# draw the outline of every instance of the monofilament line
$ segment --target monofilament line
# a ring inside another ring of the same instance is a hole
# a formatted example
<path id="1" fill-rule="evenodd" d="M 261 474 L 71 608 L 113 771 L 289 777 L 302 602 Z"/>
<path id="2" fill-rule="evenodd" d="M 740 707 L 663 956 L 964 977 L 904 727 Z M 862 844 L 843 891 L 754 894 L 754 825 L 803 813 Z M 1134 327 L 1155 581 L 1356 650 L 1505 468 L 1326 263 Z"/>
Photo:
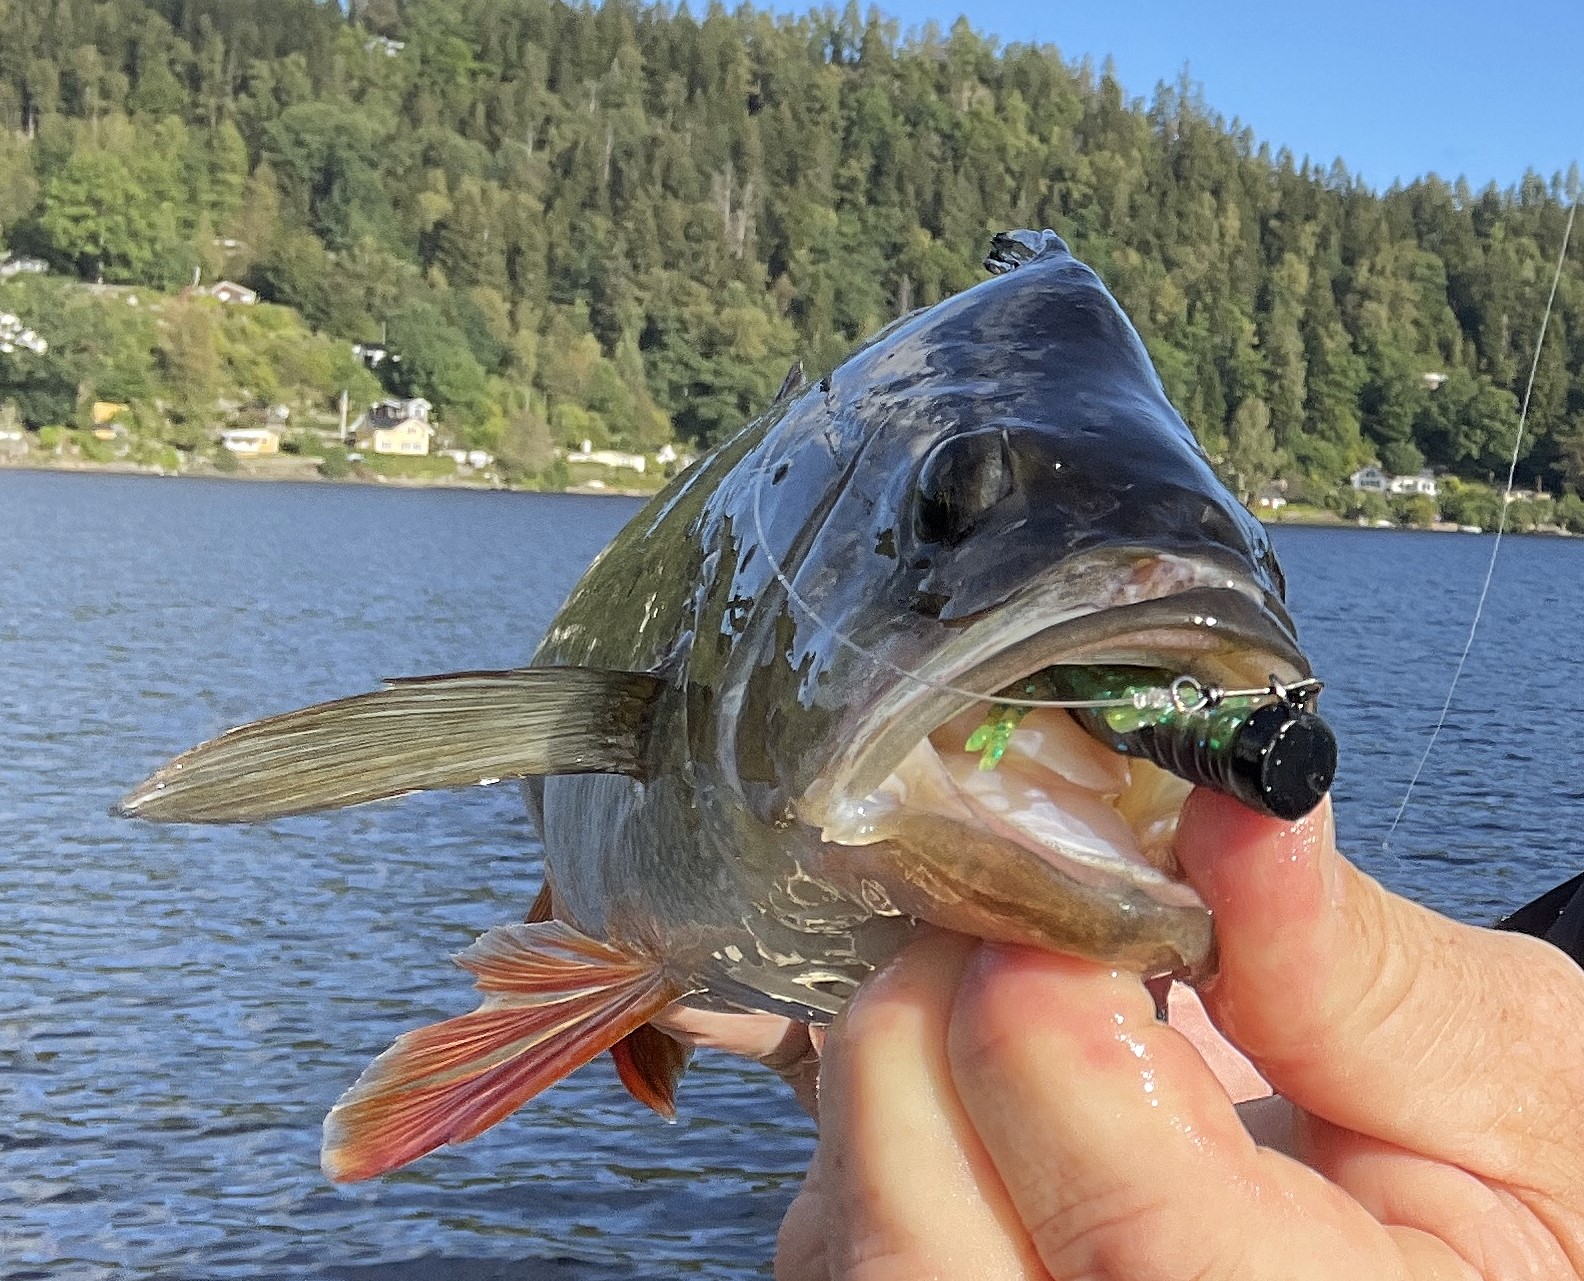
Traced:
<path id="1" fill-rule="evenodd" d="M 1136 698 L 1083 700 L 1046 700 L 1027 698 L 1007 698 L 924 677 L 897 664 L 865 645 L 825 618 L 799 591 L 782 566 L 764 527 L 760 503 L 765 475 L 769 474 L 771 460 L 767 459 L 757 469 L 750 510 L 754 524 L 754 531 L 772 574 L 790 602 L 839 644 L 880 668 L 886 670 L 921 688 L 958 695 L 974 701 L 1022 708 L 1101 709 L 1116 707 L 1142 708 L 1145 704 Z M 1160 691 L 1170 700 L 1170 692 Z"/>
<path id="2" fill-rule="evenodd" d="M 1568 249 L 1578 203 L 1576 194 L 1569 208 L 1563 236 L 1537 338 L 1520 411 L 1520 415 L 1509 465 L 1501 510 L 1487 568 L 1462 651 L 1458 659 L 1439 715 L 1382 844 L 1385 851 L 1404 815 L 1414 790 L 1448 718 L 1458 684 L 1464 670 L 1477 634 L 1493 579 L 1514 486 L 1514 478 L 1527 421 L 1534 384 Z"/>
<path id="3" fill-rule="evenodd" d="M 1305 680 L 1284 688 L 1273 679 L 1269 690 L 1238 690 L 1210 689 L 1188 675 L 1180 676 L 1172 685 L 1117 698 L 1083 699 L 1050 699 L 1024 698 L 980 691 L 920 675 L 889 660 L 826 619 L 799 591 L 775 554 L 763 523 L 760 502 L 764 479 L 771 467 L 768 459 L 757 468 L 750 509 L 758 542 L 773 576 L 790 602 L 839 644 L 876 666 L 921 688 L 953 694 L 977 702 L 1026 709 L 1104 710 L 1113 708 L 1198 710 L 1199 704 L 1184 705 L 1189 687 L 1213 704 L 1227 697 L 1270 695 L 1284 699 L 1287 689 L 1300 693 L 1319 689 L 1319 681 Z"/>

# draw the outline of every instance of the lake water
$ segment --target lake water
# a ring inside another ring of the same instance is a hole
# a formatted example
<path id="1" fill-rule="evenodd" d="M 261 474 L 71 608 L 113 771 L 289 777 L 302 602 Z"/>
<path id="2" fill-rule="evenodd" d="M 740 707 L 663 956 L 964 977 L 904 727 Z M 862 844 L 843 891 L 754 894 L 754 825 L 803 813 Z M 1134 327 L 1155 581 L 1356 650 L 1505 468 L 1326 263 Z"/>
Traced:
<path id="1" fill-rule="evenodd" d="M 811 1126 L 764 1074 L 702 1054 L 681 1089 L 682 1122 L 667 1127 L 624 1095 L 603 1057 L 478 1140 L 370 1184 L 336 1189 L 318 1173 L 319 1121 L 337 1096 L 400 1030 L 471 1008 L 467 977 L 444 960 L 490 925 L 519 918 L 537 887 L 537 845 L 512 786 L 427 796 L 253 828 L 161 828 L 109 819 L 106 807 L 167 756 L 236 722 L 372 687 L 380 676 L 519 664 L 528 657 L 567 588 L 636 505 L 616 499 L 0 472 L 0 1274 L 12 1278 L 321 1278 L 446 1281 L 760 1275 L 811 1148 Z M 1584 629 L 1584 543 L 1512 538 L 1503 548 L 1486 618 L 1445 733 L 1388 852 L 1379 846 L 1443 698 L 1491 548 L 1488 537 L 1276 529 L 1302 634 L 1328 689 L 1323 705 L 1343 744 L 1336 792 L 1344 847 L 1400 891 L 1464 919 L 1487 921 L 1583 866 L 1584 776 L 1575 744 L 1584 709 L 1577 652 Z"/>

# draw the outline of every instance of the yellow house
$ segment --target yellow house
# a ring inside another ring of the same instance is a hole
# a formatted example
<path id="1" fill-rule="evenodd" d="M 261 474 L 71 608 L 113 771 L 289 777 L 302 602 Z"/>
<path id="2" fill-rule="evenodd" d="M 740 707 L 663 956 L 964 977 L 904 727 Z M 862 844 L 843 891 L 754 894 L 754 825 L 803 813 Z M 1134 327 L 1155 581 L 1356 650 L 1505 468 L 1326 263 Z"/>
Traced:
<path id="1" fill-rule="evenodd" d="M 118 417 L 130 411 L 130 406 L 124 403 L 95 401 L 91 407 L 92 424 L 97 427 L 109 424 Z"/>
<path id="2" fill-rule="evenodd" d="M 268 428 L 236 428 L 222 431 L 221 444 L 232 453 L 243 456 L 256 456 L 278 453 L 280 438 L 277 432 Z"/>
<path id="3" fill-rule="evenodd" d="M 429 425 L 430 403 L 421 397 L 408 400 L 385 400 L 374 405 L 352 425 L 353 446 L 358 450 L 379 454 L 428 455 L 435 430 Z"/>

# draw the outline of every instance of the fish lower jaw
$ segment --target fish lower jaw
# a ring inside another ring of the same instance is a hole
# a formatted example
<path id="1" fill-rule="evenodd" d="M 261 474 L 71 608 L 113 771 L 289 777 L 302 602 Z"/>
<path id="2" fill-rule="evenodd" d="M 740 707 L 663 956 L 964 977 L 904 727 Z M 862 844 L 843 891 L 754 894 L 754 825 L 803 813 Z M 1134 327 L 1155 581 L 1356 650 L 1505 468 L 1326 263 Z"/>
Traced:
<path id="1" fill-rule="evenodd" d="M 965 742 L 984 716 L 980 707 L 945 723 L 916 745 L 880 787 L 861 800 L 840 804 L 823 821 L 822 840 L 840 846 L 862 846 L 895 840 L 904 830 L 916 836 L 934 822 L 942 834 L 972 831 L 1035 856 L 1072 881 L 1103 893 L 1110 886 L 1132 899 L 1141 894 L 1166 907 L 1203 908 L 1197 893 L 1183 881 L 1172 848 L 1178 817 L 1191 785 L 1147 762 L 1128 759 L 1090 738 L 1064 710 L 1041 708 L 1027 714 L 1014 732 L 996 769 L 982 769 L 980 754 L 965 751 Z"/>

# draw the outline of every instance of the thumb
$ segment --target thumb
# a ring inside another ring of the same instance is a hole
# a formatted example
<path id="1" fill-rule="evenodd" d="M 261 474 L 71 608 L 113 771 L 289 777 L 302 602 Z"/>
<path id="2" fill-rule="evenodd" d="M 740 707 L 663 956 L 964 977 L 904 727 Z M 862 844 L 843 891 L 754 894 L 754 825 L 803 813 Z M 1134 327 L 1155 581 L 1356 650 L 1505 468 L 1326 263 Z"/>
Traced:
<path id="1" fill-rule="evenodd" d="M 1584 973 L 1562 953 L 1536 940 L 1459 924 L 1388 892 L 1336 853 L 1330 801 L 1296 824 L 1269 819 L 1203 789 L 1184 808 L 1175 849 L 1186 874 L 1214 913 L 1222 969 L 1203 994 L 1211 1016 L 1282 1094 L 1329 1122 L 1497 1178 L 1582 1192 L 1572 1110 L 1584 1090 Z"/>

